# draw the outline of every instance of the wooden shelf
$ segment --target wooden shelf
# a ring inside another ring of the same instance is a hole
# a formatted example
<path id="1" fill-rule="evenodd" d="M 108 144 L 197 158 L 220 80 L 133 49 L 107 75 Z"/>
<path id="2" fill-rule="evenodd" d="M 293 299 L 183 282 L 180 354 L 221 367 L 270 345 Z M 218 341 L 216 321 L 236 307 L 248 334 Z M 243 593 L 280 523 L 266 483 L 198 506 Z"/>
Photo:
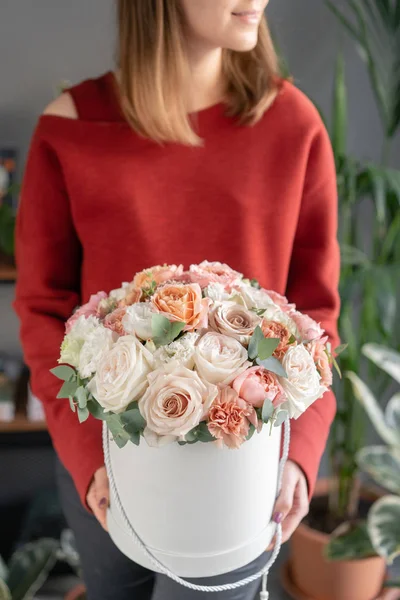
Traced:
<path id="1" fill-rule="evenodd" d="M 19 433 L 28 432 L 43 431 L 47 431 L 47 426 L 45 422 L 39 421 L 30 421 L 23 417 L 19 417 L 11 421 L 0 421 L 0 433 Z"/>
<path id="2" fill-rule="evenodd" d="M 16 281 L 17 275 L 17 271 L 15 267 L 10 265 L 7 265 L 0 263 L 0 281 L 7 281 L 11 282 Z"/>

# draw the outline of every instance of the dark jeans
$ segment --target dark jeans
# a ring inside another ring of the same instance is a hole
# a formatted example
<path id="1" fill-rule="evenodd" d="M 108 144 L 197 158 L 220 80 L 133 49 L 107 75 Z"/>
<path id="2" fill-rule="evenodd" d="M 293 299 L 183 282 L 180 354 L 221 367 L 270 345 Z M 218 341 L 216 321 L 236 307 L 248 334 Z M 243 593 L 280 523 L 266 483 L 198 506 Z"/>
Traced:
<path id="1" fill-rule="evenodd" d="M 162 574 L 152 572 L 133 562 L 120 552 L 95 518 L 82 506 L 71 477 L 61 463 L 56 460 L 56 474 L 62 505 L 68 524 L 75 534 L 77 547 L 80 556 L 84 580 L 87 587 L 88 600 L 200 600 L 201 598 L 211 600 L 253 600 L 260 584 L 259 580 L 235 590 L 214 593 L 198 592 L 183 587 Z M 265 565 L 268 557 L 265 552 L 249 565 L 225 575 L 208 578 L 187 579 L 201 585 L 218 585 L 237 581 L 258 571 Z"/>

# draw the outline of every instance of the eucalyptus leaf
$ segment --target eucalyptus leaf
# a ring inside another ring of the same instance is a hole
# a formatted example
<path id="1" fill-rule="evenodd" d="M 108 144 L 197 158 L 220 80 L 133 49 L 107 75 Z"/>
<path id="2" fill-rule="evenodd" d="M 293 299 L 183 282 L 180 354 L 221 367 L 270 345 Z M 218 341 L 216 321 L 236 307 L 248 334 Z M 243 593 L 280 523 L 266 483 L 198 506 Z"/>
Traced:
<path id="1" fill-rule="evenodd" d="M 125 430 L 129 433 L 137 433 L 141 432 L 145 428 L 146 424 L 145 420 L 141 414 L 139 408 L 137 407 L 130 410 L 124 412 L 120 414 L 120 420 Z"/>
<path id="2" fill-rule="evenodd" d="M 71 396 L 75 396 L 76 391 L 78 386 L 76 381 L 72 380 L 70 381 L 65 381 L 57 395 L 57 398 L 62 399 L 68 399 L 70 395 Z"/>
<path id="3" fill-rule="evenodd" d="M 90 399 L 87 403 L 87 407 L 89 411 L 96 419 L 103 420 L 107 420 L 107 417 L 108 413 L 105 413 L 103 408 L 100 405 L 95 399 Z"/>
<path id="4" fill-rule="evenodd" d="M 206 443 L 210 442 L 214 442 L 216 439 L 210 432 L 208 428 L 207 423 L 203 421 L 203 422 L 200 423 L 196 429 L 196 438 L 201 442 Z"/>
<path id="5" fill-rule="evenodd" d="M 357 462 L 360 468 L 382 487 L 400 495 L 400 450 L 395 448 L 391 448 L 384 446 L 368 446 L 360 450 L 357 454 Z"/>
<path id="6" fill-rule="evenodd" d="M 75 397 L 78 402 L 78 406 L 82 409 L 86 407 L 88 398 L 86 390 L 84 386 L 81 386 L 76 390 Z"/>
<path id="7" fill-rule="evenodd" d="M 265 339 L 265 337 L 260 327 L 258 326 L 257 326 L 250 340 L 248 347 L 248 356 L 250 360 L 255 360 L 258 354 L 259 343 L 263 340 Z"/>
<path id="8" fill-rule="evenodd" d="M 159 314 L 154 314 L 152 317 L 152 324 L 153 342 L 157 347 L 168 344 L 174 341 L 183 330 L 187 323 L 181 322 L 173 322 L 168 319 L 164 316 Z"/>
<path id="9" fill-rule="evenodd" d="M 260 340 L 258 346 L 258 356 L 260 360 L 266 360 L 271 357 L 278 346 L 279 346 L 280 340 L 279 338 L 265 338 Z"/>
<path id="10" fill-rule="evenodd" d="M 72 396 L 69 396 L 69 401 L 70 407 L 73 412 L 76 412 L 76 406 L 74 402 L 74 400 Z"/>
<path id="11" fill-rule="evenodd" d="M 270 371 L 282 377 L 287 378 L 287 374 L 282 365 L 275 357 L 271 357 L 265 360 L 256 359 L 256 364 L 260 365 L 258 366 L 263 366 L 265 369 Z"/>
<path id="12" fill-rule="evenodd" d="M 288 411 L 284 410 L 279 410 L 279 408 L 275 418 L 274 419 L 274 427 L 280 427 L 286 420 L 288 416 Z"/>
<path id="13" fill-rule="evenodd" d="M 86 408 L 88 407 L 81 408 L 79 406 L 77 410 L 78 414 L 78 419 L 80 423 L 82 423 L 86 421 L 89 417 L 90 414 L 88 409 Z"/>
<path id="14" fill-rule="evenodd" d="M 64 381 L 68 381 L 77 379 L 77 374 L 75 370 L 71 367 L 66 365 L 60 365 L 50 370 L 50 372 L 58 378 Z"/>
<path id="15" fill-rule="evenodd" d="M 355 398 L 361 403 L 368 415 L 373 426 L 384 441 L 390 445 L 396 445 L 398 439 L 395 433 L 386 423 L 384 414 L 377 400 L 372 392 L 360 378 L 354 372 L 347 372 L 346 376 L 350 381 L 352 385 Z"/>
<path id="16" fill-rule="evenodd" d="M 400 498 L 397 496 L 387 495 L 375 502 L 371 508 L 368 515 L 368 531 L 373 545 L 377 553 L 384 558 L 388 564 L 392 564 L 393 560 L 400 555 Z"/>
<path id="17" fill-rule="evenodd" d="M 275 409 L 271 400 L 267 398 L 264 401 L 262 409 L 262 421 L 267 424 L 272 417 L 274 413 Z"/>
<path id="18" fill-rule="evenodd" d="M 130 435 L 125 429 L 120 420 L 119 415 L 108 413 L 106 418 L 106 422 L 108 427 L 115 442 L 119 448 L 123 448 L 130 440 Z"/>
<path id="19" fill-rule="evenodd" d="M 246 438 L 246 441 L 249 441 L 253 436 L 256 430 L 255 426 L 252 424 L 250 424 L 249 428 L 249 432 Z"/>
<path id="20" fill-rule="evenodd" d="M 140 444 L 140 433 L 138 432 L 132 432 L 130 436 L 130 440 L 134 445 L 139 446 Z"/>
<path id="21" fill-rule="evenodd" d="M 348 531 L 342 535 L 335 537 L 331 537 L 330 541 L 324 548 L 324 554 L 327 559 L 333 561 L 359 559 L 375 556 L 376 552 L 372 544 L 366 523 L 360 523 L 351 527 Z"/>

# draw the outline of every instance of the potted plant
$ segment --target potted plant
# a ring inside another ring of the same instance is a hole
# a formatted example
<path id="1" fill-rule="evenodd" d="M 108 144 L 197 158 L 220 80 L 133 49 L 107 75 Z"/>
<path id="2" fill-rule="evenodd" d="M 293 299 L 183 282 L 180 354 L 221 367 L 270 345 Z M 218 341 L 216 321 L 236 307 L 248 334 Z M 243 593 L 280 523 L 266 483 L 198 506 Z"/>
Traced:
<path id="1" fill-rule="evenodd" d="M 347 153 L 347 93 L 343 59 L 339 56 L 336 68 L 332 125 L 330 129 L 337 170 L 339 201 L 339 235 L 342 253 L 341 291 L 342 309 L 339 324 L 341 336 L 348 344 L 347 353 L 341 357 L 341 367 L 346 371 L 365 374 L 366 381 L 373 381 L 379 397 L 385 396 L 389 378 L 372 365 L 368 370 L 359 349 L 368 341 L 399 347 L 395 273 L 400 269 L 400 245 L 397 241 L 400 236 L 400 172 L 388 168 L 391 143 L 400 126 L 400 71 L 399 66 L 400 0 L 391 3 L 381 0 L 353 0 L 349 3 L 354 19 L 353 23 L 336 4 L 328 2 L 331 9 L 354 38 L 367 65 L 381 118 L 384 139 L 381 164 L 377 165 L 356 159 Z M 334 384 L 339 407 L 331 432 L 329 456 L 333 478 L 317 482 L 316 495 L 311 504 L 308 525 L 302 524 L 292 538 L 290 568 L 291 585 L 301 589 L 304 597 L 340 600 L 370 600 L 377 595 L 385 570 L 384 559 L 373 550 L 364 559 L 358 551 L 359 538 L 354 536 L 348 550 L 352 555 L 352 561 L 332 562 L 328 567 L 325 550 L 334 531 L 339 532 L 347 522 L 367 514 L 369 505 L 376 499 L 376 494 L 361 486 L 356 455 L 365 444 L 365 416 L 361 406 L 354 398 L 354 391 L 350 378 Z M 374 582 L 369 581 L 364 593 L 360 582 L 356 587 L 359 593 L 343 589 L 336 593 L 334 584 L 340 576 L 340 569 L 349 583 L 353 574 L 360 573 L 360 581 L 367 581 L 375 571 Z M 309 584 L 316 572 L 322 577 L 323 592 L 318 595 L 310 589 Z M 373 211 L 373 218 L 366 223 L 362 216 L 367 211 Z M 306 554 L 302 544 L 305 540 L 309 545 Z"/>

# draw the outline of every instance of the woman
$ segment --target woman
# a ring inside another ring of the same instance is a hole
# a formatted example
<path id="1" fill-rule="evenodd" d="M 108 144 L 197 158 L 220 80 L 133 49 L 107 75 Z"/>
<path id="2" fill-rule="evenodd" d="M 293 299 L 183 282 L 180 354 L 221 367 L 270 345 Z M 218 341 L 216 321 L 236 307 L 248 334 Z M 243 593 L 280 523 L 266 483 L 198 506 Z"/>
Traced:
<path id="1" fill-rule="evenodd" d="M 336 238 L 337 216 L 335 169 L 328 136 L 314 107 L 299 90 L 279 77 L 276 58 L 263 12 L 268 0 L 119 0 L 119 49 L 116 71 L 75 85 L 48 106 L 40 118 L 33 138 L 25 175 L 17 229 L 18 279 L 14 306 L 21 320 L 21 337 L 34 393 L 44 402 L 49 429 L 60 460 L 58 475 L 65 512 L 76 535 L 90 600 L 200 598 L 200 594 L 185 589 L 130 562 L 113 545 L 104 528 L 109 495 L 101 445 L 100 423 L 91 418 L 81 426 L 65 401 L 55 400 L 59 383 L 49 372 L 57 360 L 65 322 L 74 308 L 99 290 L 112 290 L 147 266 L 163 262 L 189 265 L 207 259 L 229 263 L 234 269 L 258 279 L 262 286 L 284 294 L 325 328 L 334 346 L 337 342 L 339 256 Z M 293 424 L 290 458 L 285 471 L 282 492 L 276 503 L 275 521 L 283 521 L 284 540 L 288 539 L 308 509 L 321 457 L 335 409 L 334 397 L 329 392 Z M 214 584 L 240 578 L 255 571 L 266 562 L 264 555 L 237 573 L 205 581 Z M 256 591 L 254 585 L 218 595 L 227 599 L 251 599 Z"/>

